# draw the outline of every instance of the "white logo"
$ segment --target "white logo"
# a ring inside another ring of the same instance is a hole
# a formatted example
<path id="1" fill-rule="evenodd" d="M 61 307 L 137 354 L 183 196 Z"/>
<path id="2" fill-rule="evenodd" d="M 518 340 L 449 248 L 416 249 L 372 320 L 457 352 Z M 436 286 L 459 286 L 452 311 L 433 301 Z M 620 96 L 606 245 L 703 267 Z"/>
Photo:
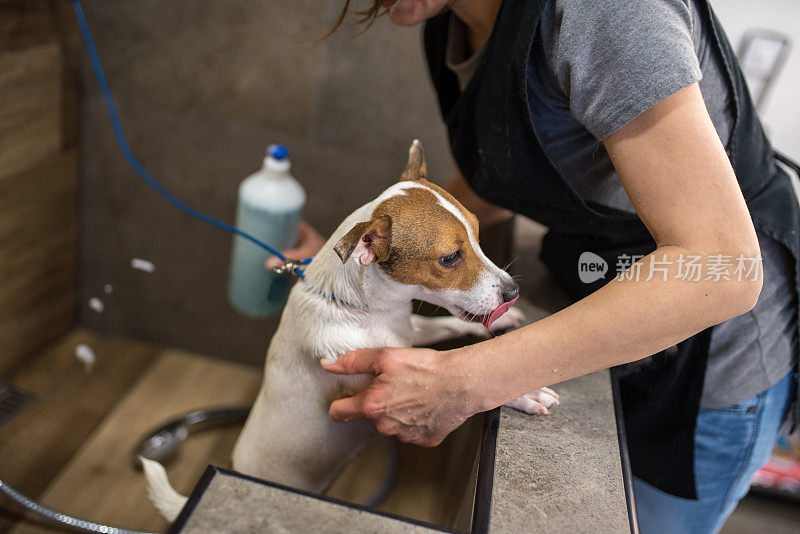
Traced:
<path id="1" fill-rule="evenodd" d="M 594 253 L 586 251 L 579 256 L 578 269 L 579 278 L 583 283 L 588 284 L 603 278 L 608 270 L 608 263 L 602 258 Z"/>

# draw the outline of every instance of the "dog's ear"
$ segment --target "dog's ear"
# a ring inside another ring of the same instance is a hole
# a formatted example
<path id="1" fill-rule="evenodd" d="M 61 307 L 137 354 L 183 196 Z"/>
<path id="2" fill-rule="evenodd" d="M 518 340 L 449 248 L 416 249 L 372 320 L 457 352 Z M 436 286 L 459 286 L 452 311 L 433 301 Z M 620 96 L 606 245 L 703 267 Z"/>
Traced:
<path id="1" fill-rule="evenodd" d="M 416 139 L 413 141 L 409 150 L 409 157 L 408 162 L 401 176 L 401 181 L 423 179 L 427 178 L 426 162 L 422 145 L 420 141 Z"/>
<path id="2" fill-rule="evenodd" d="M 384 261 L 388 258 L 391 239 L 392 218 L 388 215 L 383 215 L 369 222 L 358 223 L 335 245 L 334 249 L 344 264 L 352 255 L 363 265 L 368 265 L 375 261 L 380 262 Z"/>

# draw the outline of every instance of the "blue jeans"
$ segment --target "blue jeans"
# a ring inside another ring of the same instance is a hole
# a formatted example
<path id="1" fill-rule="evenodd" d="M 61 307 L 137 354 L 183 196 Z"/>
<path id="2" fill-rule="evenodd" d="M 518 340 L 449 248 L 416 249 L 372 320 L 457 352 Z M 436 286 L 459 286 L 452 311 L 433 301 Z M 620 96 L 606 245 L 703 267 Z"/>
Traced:
<path id="1" fill-rule="evenodd" d="M 792 387 L 792 372 L 781 381 L 756 396 L 734 405 L 718 409 L 701 409 L 698 415 L 695 437 L 694 463 L 698 500 L 680 498 L 663 492 L 635 477 L 633 481 L 634 496 L 641 534 L 681 533 L 686 534 L 701 534 L 716 533 L 748 490 L 753 473 L 767 462 L 787 413 Z"/>

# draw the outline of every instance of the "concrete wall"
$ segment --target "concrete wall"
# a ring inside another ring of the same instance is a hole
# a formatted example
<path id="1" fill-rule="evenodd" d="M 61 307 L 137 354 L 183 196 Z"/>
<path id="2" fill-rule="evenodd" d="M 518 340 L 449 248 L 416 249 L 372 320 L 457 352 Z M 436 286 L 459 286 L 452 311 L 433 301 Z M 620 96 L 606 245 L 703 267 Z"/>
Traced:
<path id="1" fill-rule="evenodd" d="M 107 1 L 84 0 L 84 8 L 121 115 L 128 141 L 141 164 L 170 190 L 201 211 L 232 222 L 238 182 L 260 166 L 266 144 L 280 141 L 290 148 L 296 176 L 308 192 L 307 219 L 327 235 L 344 216 L 399 178 L 412 137 L 421 138 L 429 155 L 431 174 L 447 180 L 453 172 L 443 128 L 422 57 L 420 28 L 399 28 L 382 19 L 357 39 L 351 26 L 318 46 L 308 44 L 326 32 L 343 2 L 256 0 Z M 97 86 L 83 53 L 81 110 L 81 212 L 80 318 L 84 326 L 242 361 L 261 362 L 276 321 L 247 319 L 234 312 L 226 302 L 226 286 L 231 236 L 181 214 L 139 182 L 118 150 Z M 150 260 L 157 266 L 153 274 L 130 269 L 133 256 Z M 101 314 L 87 307 L 90 297 L 101 298 L 106 308 Z"/>

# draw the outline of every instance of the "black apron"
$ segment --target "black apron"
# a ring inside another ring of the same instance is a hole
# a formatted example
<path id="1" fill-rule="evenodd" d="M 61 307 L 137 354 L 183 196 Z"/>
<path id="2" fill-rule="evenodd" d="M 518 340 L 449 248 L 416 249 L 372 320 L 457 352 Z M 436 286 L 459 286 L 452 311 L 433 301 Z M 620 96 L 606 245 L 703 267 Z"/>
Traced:
<path id="1" fill-rule="evenodd" d="M 428 21 L 425 28 L 425 47 L 429 68 L 448 131 L 453 154 L 464 176 L 476 193 L 490 202 L 536 220 L 550 228 L 543 242 L 542 259 L 574 298 L 580 299 L 607 283 L 606 279 L 584 285 L 578 278 L 578 258 L 583 251 L 593 251 L 614 267 L 620 254 L 645 255 L 656 249 L 655 242 L 637 215 L 584 200 L 572 186 L 562 178 L 542 148 L 528 105 L 527 65 L 545 0 L 504 0 L 479 66 L 462 94 L 456 76 L 444 65 L 450 13 L 446 12 Z M 632 471 L 635 475 L 663 491 L 684 498 L 696 499 L 694 472 L 694 432 L 705 373 L 711 332 L 710 328 L 682 342 L 674 349 L 654 355 L 647 366 L 633 364 L 614 369 L 621 374 L 620 387 Z M 735 109 L 731 137 L 726 149 L 756 228 L 789 248 L 795 260 L 795 285 L 800 287 L 800 271 L 797 260 L 800 255 L 800 212 L 788 175 L 776 165 L 771 146 L 764 134 L 734 54 L 707 0 L 703 0 L 704 20 L 723 59 Z M 792 413 L 796 421 L 800 415 L 796 408 Z"/>

